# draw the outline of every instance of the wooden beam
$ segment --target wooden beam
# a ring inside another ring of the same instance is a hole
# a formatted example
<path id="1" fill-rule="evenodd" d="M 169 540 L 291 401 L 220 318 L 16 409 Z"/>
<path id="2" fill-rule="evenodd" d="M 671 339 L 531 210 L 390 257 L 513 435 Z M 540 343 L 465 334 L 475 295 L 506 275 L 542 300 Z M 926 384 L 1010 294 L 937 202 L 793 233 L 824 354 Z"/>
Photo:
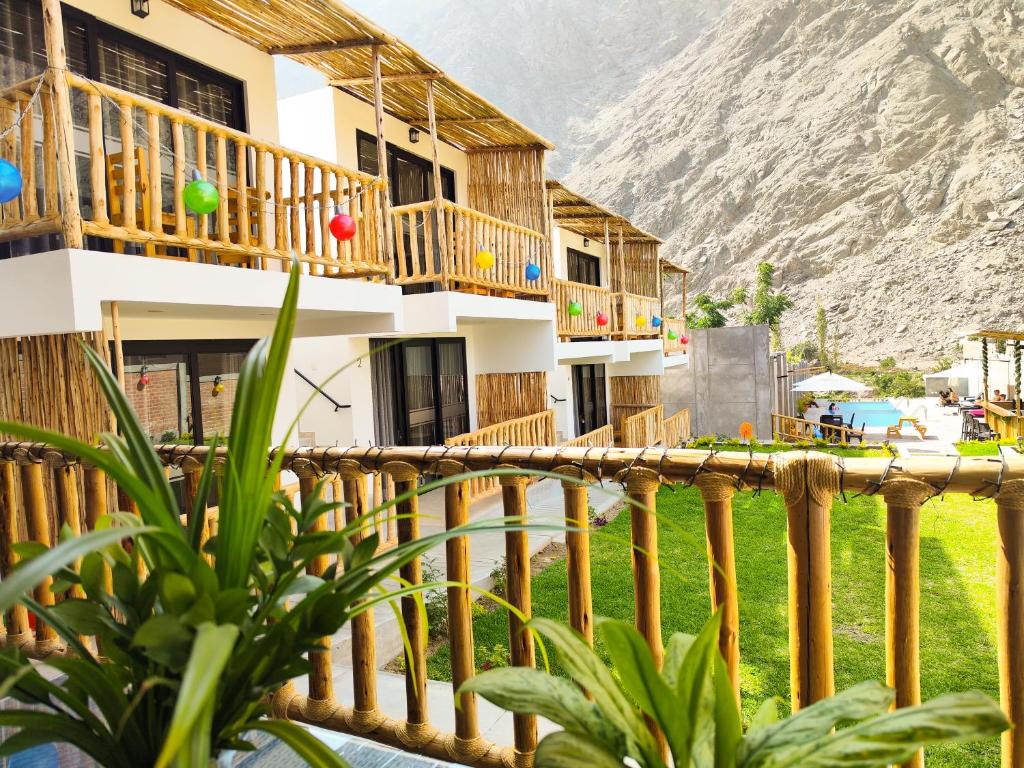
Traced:
<path id="1" fill-rule="evenodd" d="M 50 70 L 46 75 L 51 78 L 53 90 L 53 100 L 57 133 L 57 165 L 60 193 L 62 227 L 66 248 L 82 248 L 84 243 L 81 212 L 79 206 L 77 173 L 74 152 L 74 131 L 67 71 L 68 65 L 60 0 L 43 0 L 42 7 L 47 60 Z"/>
<path id="2" fill-rule="evenodd" d="M 381 66 L 381 45 L 374 45 L 372 49 L 373 85 L 378 164 L 378 176 L 386 181 L 389 179 L 387 159 L 387 152 L 384 128 L 384 111 Z M 383 245 L 388 263 L 394 271 L 394 240 L 392 234 L 391 205 L 391 192 L 390 185 L 382 196 L 382 213 L 383 223 L 382 232 L 384 239 Z"/>
<path id="3" fill-rule="evenodd" d="M 297 45 L 273 47 L 266 50 L 269 55 L 297 55 L 324 52 L 376 45 L 383 43 L 379 39 L 371 37 L 339 41 L 323 41 Z"/>
<path id="4" fill-rule="evenodd" d="M 428 128 L 431 141 L 432 157 L 432 178 L 434 190 L 434 203 L 436 215 L 436 228 L 441 256 L 442 291 L 448 289 L 449 253 L 443 196 L 443 189 L 440 163 L 439 159 L 437 122 L 435 108 L 433 82 L 428 80 L 426 84 L 426 104 L 428 115 Z"/>
<path id="5" fill-rule="evenodd" d="M 435 123 L 440 126 L 451 125 L 466 125 L 507 122 L 507 118 L 501 117 L 483 117 L 479 118 L 439 118 L 435 119 Z M 429 126 L 429 117 L 425 118 L 400 118 L 405 122 L 415 126 Z"/>
<path id="6" fill-rule="evenodd" d="M 604 221 L 610 218 L 608 215 L 600 213 L 595 213 L 591 214 L 556 214 L 555 217 L 556 221 L 571 220 L 589 220 Z"/>
<path id="7" fill-rule="evenodd" d="M 424 72 L 400 73 L 387 75 L 379 74 L 375 74 L 370 76 L 366 76 L 336 79 L 330 81 L 330 86 L 341 87 L 375 85 L 378 81 L 382 83 L 427 81 L 441 79 L 446 75 L 442 72 Z"/>

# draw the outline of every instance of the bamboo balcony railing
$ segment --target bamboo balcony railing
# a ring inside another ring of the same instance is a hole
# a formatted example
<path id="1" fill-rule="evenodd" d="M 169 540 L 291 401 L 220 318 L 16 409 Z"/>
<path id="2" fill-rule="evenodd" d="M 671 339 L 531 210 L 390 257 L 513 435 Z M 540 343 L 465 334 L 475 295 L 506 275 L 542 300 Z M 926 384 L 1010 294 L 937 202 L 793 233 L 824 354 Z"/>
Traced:
<path id="1" fill-rule="evenodd" d="M 448 438 L 445 442 L 445 446 L 546 446 L 555 444 L 554 433 L 554 413 L 551 409 L 519 418 L 496 423 L 478 430 Z M 497 492 L 500 486 L 497 478 L 476 478 L 470 482 L 470 499 L 475 500 Z"/>
<path id="2" fill-rule="evenodd" d="M 639 448 L 654 446 L 664 442 L 664 406 L 659 404 L 622 419 L 621 442 L 622 447 Z"/>
<path id="3" fill-rule="evenodd" d="M 0 90 L 0 129 L 9 129 L 20 119 L 20 126 L 6 135 L 0 147 L 0 155 L 20 169 L 23 181 L 22 196 L 0 207 L 0 242 L 38 235 L 52 234 L 61 232 L 61 216 L 59 206 L 56 141 L 51 90 L 44 74 Z M 37 105 L 33 103 L 32 97 L 37 88 L 41 89 Z M 37 178 L 37 169 L 41 169 L 41 178 Z"/>
<path id="4" fill-rule="evenodd" d="M 556 305 L 557 329 L 558 335 L 562 340 L 577 337 L 611 335 L 612 296 L 609 290 L 601 287 L 564 280 L 553 280 L 553 291 Z M 573 302 L 579 304 L 581 312 L 574 317 L 568 310 Z M 606 321 L 604 325 L 598 325 L 598 313 L 603 314 Z"/>
<path id="5" fill-rule="evenodd" d="M 139 244 L 143 255 L 257 268 L 297 257 L 308 274 L 336 277 L 388 276 L 390 268 L 381 245 L 381 207 L 387 184 L 374 177 L 272 144 L 156 101 L 67 73 L 74 119 L 73 138 L 79 164 L 87 166 L 87 183 L 75 179 L 82 234 L 112 241 L 114 251 L 125 252 L 127 243 Z M 57 212 L 57 157 L 53 149 L 60 136 L 48 109 L 53 83 L 48 81 L 41 94 L 42 120 L 31 114 L 22 121 L 15 149 L 13 133 L 3 149 L 6 158 L 20 157 L 26 192 L 40 188 L 43 200 L 42 213 L 33 193 L 5 206 L 0 239 L 8 240 L 45 232 L 59 232 L 68 224 L 66 212 Z M 201 216 L 187 211 L 182 194 L 194 170 L 218 189 L 219 203 L 215 212 Z M 356 220 L 356 235 L 349 241 L 338 241 L 329 234 L 329 222 L 338 210 Z M 5 90 L 0 100 L 6 125 L 15 119 L 29 84 Z M 37 161 L 42 169 L 42 185 L 33 177 Z"/>
<path id="6" fill-rule="evenodd" d="M 847 427 L 824 425 L 816 422 L 789 416 L 773 412 L 772 417 L 773 437 L 777 440 L 790 443 L 811 442 L 815 441 L 815 429 L 823 429 L 843 443 L 850 443 L 854 438 L 862 442 L 864 438 L 864 431 Z"/>
<path id="7" fill-rule="evenodd" d="M 690 439 L 691 435 L 691 428 L 690 413 L 688 409 L 682 409 L 665 419 L 663 423 L 663 445 L 668 448 L 676 448 L 682 445 Z"/>
<path id="8" fill-rule="evenodd" d="M 685 319 L 668 318 L 662 318 L 662 326 L 661 328 L 665 355 L 683 354 L 687 352 L 687 342 L 683 340 L 687 338 L 687 329 Z M 670 331 L 676 338 L 669 338 Z"/>
<path id="9" fill-rule="evenodd" d="M 564 447 L 608 447 L 614 445 L 614 432 L 611 424 L 607 424 L 577 437 L 564 441 L 561 445 Z"/>
<path id="10" fill-rule="evenodd" d="M 779 493 L 786 505 L 788 541 L 775 552 L 788 571 L 790 689 L 793 709 L 800 710 L 835 693 L 835 664 L 833 638 L 830 529 L 832 517 L 845 514 L 839 496 L 874 494 L 885 504 L 885 545 L 877 553 L 886 581 L 886 681 L 895 688 L 897 708 L 920 702 L 920 535 L 922 504 L 941 493 L 993 498 L 998 541 L 991 554 L 995 585 L 998 667 L 1002 707 L 1015 727 L 1002 735 L 1002 765 L 1024 766 L 1024 459 L 995 462 L 986 457 L 846 458 L 802 451 L 773 454 L 582 447 L 479 447 L 393 448 L 357 447 L 287 450 L 282 467 L 305 476 L 306 493 L 315 485 L 310 467 L 338 481 L 345 501 L 360 508 L 365 503 L 366 475 L 384 471 L 394 479 L 396 498 L 416 487 L 423 475 L 490 469 L 499 464 L 524 470 L 553 471 L 563 477 L 564 519 L 567 525 L 566 596 L 570 624 L 594 642 L 586 482 L 596 478 L 623 482 L 630 519 L 636 626 L 657 655 L 662 652 L 661 587 L 657 530 L 658 490 L 662 484 L 693 484 L 701 493 L 705 510 L 710 608 L 722 614 L 719 644 L 734 691 L 739 698 L 741 630 L 735 562 L 746 553 L 735 551 L 733 497 L 755 489 Z M 362 618 L 351 651 L 351 689 L 333 686 L 331 668 L 349 661 L 327 647 L 316 655 L 307 695 L 287 683 L 272 701 L 274 715 L 366 737 L 407 751 L 482 768 L 528 765 L 538 741 L 537 722 L 533 716 L 516 716 L 514 744 L 496 744 L 483 737 L 475 695 L 463 696 L 461 708 L 440 715 L 455 722 L 454 734 L 434 726 L 426 694 L 427 632 L 413 598 L 403 597 L 402 615 L 409 641 L 405 711 L 384 710 L 379 700 L 373 617 Z M 109 507 L 103 475 L 44 445 L 0 444 L 0 499 L 4 499 L 4 524 L 0 529 L 0 567 L 5 575 L 15 559 L 13 543 L 31 539 L 52 546 L 56 533 L 65 523 L 73 530 L 89 529 Z M 470 591 L 464 587 L 449 587 L 448 626 L 454 690 L 475 673 Z M 508 600 L 526 616 L 531 616 L 529 549 L 525 530 L 505 533 Z M 40 621 L 32 633 L 24 606 L 4 616 L 5 642 L 20 645 L 31 656 L 62 650 L 52 629 Z M 447 543 L 446 580 L 469 585 L 472 538 L 460 537 Z M 536 521 L 526 504 L 526 475 L 502 477 L 504 515 Z M 514 616 L 509 617 L 511 664 L 536 666 L 533 642 Z M 445 496 L 445 525 L 452 528 L 469 520 L 468 486 L 464 480 Z M 164 463 L 200 467 L 208 447 L 170 446 L 158 449 Z M 396 505 L 397 514 L 415 521 L 419 510 L 416 499 Z M 416 539 L 416 525 L 398 525 L 399 541 Z M 410 583 L 420 583 L 420 568 L 413 562 L 402 574 Z M 47 585 L 41 585 L 34 597 L 46 605 L 55 599 Z M 57 492 L 51 497 L 43 491 L 50 482 Z"/>
<path id="11" fill-rule="evenodd" d="M 443 226 L 438 228 L 438 206 L 435 200 L 392 208 L 396 247 L 395 282 L 399 284 L 440 283 L 444 290 L 460 290 L 506 296 L 547 297 L 550 289 L 550 272 L 546 239 L 542 234 L 448 201 L 443 202 Z M 494 254 L 493 266 L 481 266 L 476 256 L 481 250 Z M 536 280 L 527 280 L 527 265 L 540 267 L 540 277 Z"/>
<path id="12" fill-rule="evenodd" d="M 661 329 L 653 326 L 652 318 L 660 315 L 660 301 L 656 298 L 630 293 L 613 293 L 616 320 L 615 325 L 615 334 L 623 339 L 638 338 L 658 338 L 661 334 Z"/>

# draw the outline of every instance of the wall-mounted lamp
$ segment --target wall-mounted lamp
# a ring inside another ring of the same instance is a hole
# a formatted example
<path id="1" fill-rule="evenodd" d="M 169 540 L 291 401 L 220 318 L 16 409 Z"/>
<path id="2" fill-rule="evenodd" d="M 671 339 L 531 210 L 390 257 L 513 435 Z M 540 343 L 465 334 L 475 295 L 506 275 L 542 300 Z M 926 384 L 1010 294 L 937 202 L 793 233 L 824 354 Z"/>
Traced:
<path id="1" fill-rule="evenodd" d="M 222 377 L 218 375 L 214 377 L 212 391 L 212 396 L 216 397 L 224 391 L 225 387 L 222 381 Z"/>
<path id="2" fill-rule="evenodd" d="M 140 391 L 144 390 L 150 383 L 151 379 L 148 373 L 148 366 L 142 365 L 139 373 L 139 377 L 137 385 L 137 389 Z"/>
<path id="3" fill-rule="evenodd" d="M 584 237 L 583 244 L 585 248 L 590 246 L 590 242 L 589 238 Z"/>
<path id="4" fill-rule="evenodd" d="M 140 18 L 145 18 L 150 14 L 149 4 L 149 0 L 131 0 L 131 10 L 132 14 Z"/>
<path id="5" fill-rule="evenodd" d="M 420 135 L 420 131 L 414 127 L 409 128 L 409 139 L 410 143 L 415 144 L 419 142 Z"/>

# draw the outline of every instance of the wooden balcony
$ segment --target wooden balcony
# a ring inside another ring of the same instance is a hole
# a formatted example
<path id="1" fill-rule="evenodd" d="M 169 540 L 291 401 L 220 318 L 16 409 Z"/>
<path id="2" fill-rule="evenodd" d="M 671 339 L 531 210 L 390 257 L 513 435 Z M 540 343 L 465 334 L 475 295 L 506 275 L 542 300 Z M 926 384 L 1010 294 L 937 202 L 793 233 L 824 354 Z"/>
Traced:
<path id="1" fill-rule="evenodd" d="M 308 274 L 335 277 L 379 277 L 390 273 L 382 243 L 380 213 L 387 185 L 380 179 L 272 144 L 149 99 L 67 73 L 73 125 L 70 137 L 60 130 L 53 115 L 55 75 L 46 75 L 37 104 L 30 100 L 39 78 L 0 91 L 0 126 L 7 127 L 20 119 L 19 129 L 8 136 L 1 153 L 22 169 L 24 184 L 22 197 L 3 206 L 0 222 L 0 242 L 36 235 L 63 233 L 69 246 L 87 236 L 86 247 L 122 252 L 137 251 L 145 256 L 263 269 L 297 256 Z M 219 203 L 215 211 L 204 216 L 187 211 L 182 195 L 195 170 L 218 189 Z M 329 235 L 329 221 L 336 211 L 348 213 L 357 223 L 356 237 L 343 243 Z M 60 141 L 72 144 L 78 172 L 60 174 Z M 63 175 L 72 176 L 66 189 Z"/>
<path id="2" fill-rule="evenodd" d="M 393 208 L 392 215 L 396 246 L 394 281 L 401 285 L 438 283 L 444 289 L 509 297 L 547 298 L 550 290 L 550 270 L 546 236 L 538 232 L 448 201 L 440 205 L 442 216 L 438 215 L 439 205 L 435 200 Z M 527 280 L 527 268 L 531 264 L 541 269 L 537 280 Z M 477 257 L 482 251 L 493 255 L 493 265 Z"/>
<path id="3" fill-rule="evenodd" d="M 661 328 L 665 355 L 686 354 L 688 350 L 687 328 L 685 319 L 679 319 L 663 317 Z"/>
<path id="4" fill-rule="evenodd" d="M 615 293 L 614 298 L 615 309 L 614 318 L 614 331 L 616 336 L 623 339 L 644 338 L 658 338 L 661 334 L 661 330 L 653 325 L 652 319 L 660 314 L 660 302 L 657 298 L 631 293 Z"/>
<path id="5" fill-rule="evenodd" d="M 611 322 L 612 312 L 612 294 L 606 288 L 565 280 L 553 280 L 553 294 L 556 305 L 557 329 L 558 336 L 562 339 L 610 335 L 612 330 Z M 570 307 L 574 302 L 581 308 L 578 315 L 570 314 Z M 605 322 L 604 326 L 598 323 L 598 314 L 604 314 Z"/>

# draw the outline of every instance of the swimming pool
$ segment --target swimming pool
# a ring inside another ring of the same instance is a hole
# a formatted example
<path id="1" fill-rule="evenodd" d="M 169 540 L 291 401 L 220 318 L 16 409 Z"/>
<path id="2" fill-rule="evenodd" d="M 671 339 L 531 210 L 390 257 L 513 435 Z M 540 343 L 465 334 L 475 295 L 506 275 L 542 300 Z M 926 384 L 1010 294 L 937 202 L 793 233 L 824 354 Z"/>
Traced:
<path id="1" fill-rule="evenodd" d="M 845 423 L 852 423 L 855 428 L 859 429 L 862 424 L 868 427 L 882 427 L 897 424 L 899 419 L 903 414 L 888 401 L 853 401 L 836 403 Z M 827 408 L 827 404 L 822 403 L 822 408 Z"/>

